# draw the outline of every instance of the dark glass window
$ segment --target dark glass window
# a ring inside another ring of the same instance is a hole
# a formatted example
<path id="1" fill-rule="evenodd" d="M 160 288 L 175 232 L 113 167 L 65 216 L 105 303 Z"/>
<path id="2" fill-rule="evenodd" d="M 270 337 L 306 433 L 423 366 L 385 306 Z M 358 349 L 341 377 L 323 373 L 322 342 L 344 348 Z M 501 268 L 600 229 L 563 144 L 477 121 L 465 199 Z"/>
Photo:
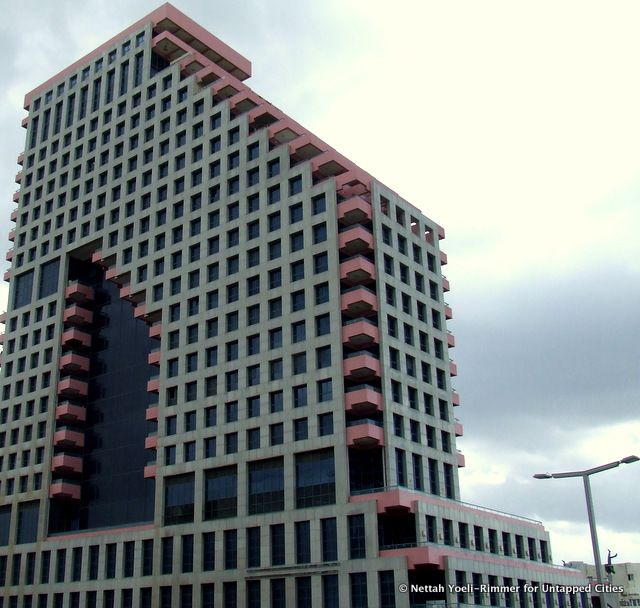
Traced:
<path id="1" fill-rule="evenodd" d="M 165 525 L 169 525 L 194 522 L 194 473 L 181 475 L 165 478 L 165 506 L 164 515 Z"/>
<path id="2" fill-rule="evenodd" d="M 349 555 L 350 559 L 366 558 L 366 545 L 365 522 L 363 514 L 357 514 L 348 516 L 349 549 Z"/>
<path id="3" fill-rule="evenodd" d="M 300 564 L 305 563 L 310 563 L 311 559 L 310 525 L 309 521 L 295 522 L 296 563 Z"/>
<path id="4" fill-rule="evenodd" d="M 323 607 L 327 608 L 335 606 L 339 606 L 339 599 L 338 574 L 333 574 L 331 575 L 322 575 L 322 589 Z"/>
<path id="5" fill-rule="evenodd" d="M 334 457 L 332 449 L 309 452 L 296 454 L 296 508 L 302 508 L 335 503 L 335 478 Z"/>
<path id="6" fill-rule="evenodd" d="M 284 524 L 272 524 L 270 528 L 271 556 L 271 566 L 282 565 L 285 563 L 285 528 Z"/>
<path id="7" fill-rule="evenodd" d="M 284 469 L 283 458 L 275 458 L 248 463 L 248 510 L 250 514 L 279 511 L 284 509 Z"/>
<path id="8" fill-rule="evenodd" d="M 173 537 L 165 537 L 161 539 L 161 570 L 162 574 L 171 574 L 173 570 Z"/>
<path id="9" fill-rule="evenodd" d="M 39 299 L 50 295 L 57 291 L 58 282 L 59 266 L 60 264 L 58 258 L 42 265 L 40 269 L 39 290 Z"/>
<path id="10" fill-rule="evenodd" d="M 16 544 L 30 543 L 37 541 L 37 532 L 39 508 L 39 501 L 32 501 L 30 502 L 22 503 L 18 505 L 18 514 L 16 538 Z"/>
<path id="11" fill-rule="evenodd" d="M 260 567 L 261 557 L 261 540 L 260 527 L 254 527 L 246 529 L 247 537 L 247 567 Z"/>
<path id="12" fill-rule="evenodd" d="M 202 571 L 213 571 L 215 568 L 215 532 L 207 532 L 202 534 Z"/>
<path id="13" fill-rule="evenodd" d="M 235 569 L 237 566 L 237 530 L 233 530 L 225 530 L 223 538 L 224 544 L 223 548 L 224 550 L 224 569 Z"/>
<path id="14" fill-rule="evenodd" d="M 214 519 L 237 516 L 237 470 L 235 466 L 229 466 L 205 471 L 205 494 L 204 519 Z"/>
<path id="15" fill-rule="evenodd" d="M 364 572 L 360 573 L 350 573 L 351 608 L 368 608 L 367 581 L 367 574 Z"/>

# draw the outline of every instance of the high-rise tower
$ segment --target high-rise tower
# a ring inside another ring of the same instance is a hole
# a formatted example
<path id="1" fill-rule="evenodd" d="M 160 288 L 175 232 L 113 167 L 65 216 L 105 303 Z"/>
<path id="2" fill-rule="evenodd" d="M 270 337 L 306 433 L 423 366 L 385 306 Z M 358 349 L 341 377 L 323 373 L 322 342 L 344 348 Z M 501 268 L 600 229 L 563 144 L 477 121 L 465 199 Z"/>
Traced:
<path id="1" fill-rule="evenodd" d="M 539 522 L 461 503 L 457 471 L 465 459 L 455 448 L 463 429 L 452 413 L 460 401 L 450 382 L 457 370 L 448 353 L 455 341 L 445 326 L 452 313 L 442 297 L 450 288 L 441 270 L 447 259 L 439 246 L 445 230 L 246 86 L 251 63 L 167 3 L 27 95 L 26 141 L 14 200 L 9 309 L 6 313 L 0 417 L 0 584 L 5 606 L 36 607 L 319 607 L 418 606 L 427 601 L 560 608 L 581 598 L 527 589 L 525 583 L 581 581 L 580 573 L 552 566 L 547 533 Z"/>

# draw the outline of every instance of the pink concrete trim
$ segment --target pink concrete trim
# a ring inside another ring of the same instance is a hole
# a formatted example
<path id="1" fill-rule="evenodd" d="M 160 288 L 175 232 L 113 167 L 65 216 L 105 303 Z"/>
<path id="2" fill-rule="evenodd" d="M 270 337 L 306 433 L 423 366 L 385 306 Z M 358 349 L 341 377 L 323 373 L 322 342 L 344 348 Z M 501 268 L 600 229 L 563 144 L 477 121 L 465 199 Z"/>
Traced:
<path id="1" fill-rule="evenodd" d="M 156 434 L 151 436 L 147 436 L 145 439 L 145 449 L 156 449 L 157 447 L 157 438 Z"/>
<path id="2" fill-rule="evenodd" d="M 341 294 L 341 311 L 347 311 L 352 314 L 363 314 L 378 310 L 377 295 L 365 289 L 357 289 Z"/>
<path id="3" fill-rule="evenodd" d="M 115 267 L 111 267 L 106 270 L 105 277 L 106 280 L 109 280 L 115 283 L 121 287 L 130 280 L 130 272 L 120 273 Z"/>
<path id="4" fill-rule="evenodd" d="M 86 409 L 83 407 L 69 403 L 61 403 L 56 408 L 56 420 L 58 421 L 71 423 L 82 422 L 86 422 Z"/>
<path id="5" fill-rule="evenodd" d="M 362 449 L 378 447 L 384 445 L 384 430 L 376 425 L 367 423 L 346 427 L 346 436 L 347 446 Z"/>
<path id="6" fill-rule="evenodd" d="M 88 372 L 90 363 L 89 358 L 76 353 L 66 353 L 61 356 L 59 362 L 59 368 L 64 371 L 69 372 L 73 372 L 77 371 L 84 372 Z"/>
<path id="7" fill-rule="evenodd" d="M 442 286 L 443 292 L 449 292 L 450 290 L 450 284 L 449 280 L 445 277 L 442 277 Z"/>
<path id="8" fill-rule="evenodd" d="M 340 264 L 340 278 L 353 284 L 358 283 L 367 282 L 371 280 L 375 280 L 375 265 L 370 261 L 363 257 L 356 257 L 345 261 Z"/>
<path id="9" fill-rule="evenodd" d="M 353 186 L 356 184 L 363 185 L 366 191 L 370 191 L 372 178 L 370 175 L 360 168 L 347 161 L 348 171 L 336 177 L 336 190 L 339 191 L 348 186 Z"/>
<path id="10" fill-rule="evenodd" d="M 85 301 L 93 301 L 95 294 L 94 289 L 91 287 L 78 282 L 74 282 L 65 288 L 65 299 L 71 299 L 78 302 Z"/>
<path id="11" fill-rule="evenodd" d="M 145 414 L 145 419 L 149 421 L 156 420 L 158 419 L 159 408 L 157 406 L 147 407 Z"/>
<path id="12" fill-rule="evenodd" d="M 12 222 L 16 222 L 17 221 L 18 213 L 17 209 L 16 209 L 12 211 L 10 215 L 10 219 Z"/>
<path id="13" fill-rule="evenodd" d="M 0 333 L 0 344 L 4 343 L 6 336 L 6 334 L 4 333 Z"/>
<path id="14" fill-rule="evenodd" d="M 447 546 L 427 545 L 429 546 L 411 547 L 401 549 L 383 550 L 379 551 L 380 557 L 407 557 L 407 569 L 413 569 L 417 566 L 426 565 L 436 565 L 441 569 L 446 569 L 448 559 L 469 560 L 486 564 L 490 564 L 504 568 L 514 568 L 529 572 L 566 575 L 577 579 L 584 576 L 581 572 L 573 569 L 503 556 L 467 550 L 462 550 Z"/>
<path id="15" fill-rule="evenodd" d="M 439 225 L 437 227 L 438 238 L 439 240 L 443 240 L 445 237 L 445 228 Z"/>
<path id="16" fill-rule="evenodd" d="M 104 267 L 108 267 L 110 265 L 106 260 L 101 250 L 97 250 L 92 254 L 91 259 L 92 263 L 95 263 L 100 265 Z M 115 256 L 110 256 L 113 257 Z"/>
<path id="17" fill-rule="evenodd" d="M 311 159 L 311 171 L 314 175 L 319 174 L 321 178 L 325 178 L 344 174 L 349 166 L 349 164 L 344 162 L 344 158 L 339 155 L 335 150 L 330 149 Z"/>
<path id="18" fill-rule="evenodd" d="M 372 389 L 365 388 L 345 393 L 344 399 L 346 411 L 360 412 L 373 410 L 378 411 L 382 411 L 383 407 L 383 399 L 382 394 Z"/>
<path id="19" fill-rule="evenodd" d="M 63 447 L 80 448 L 84 447 L 85 441 L 84 433 L 68 429 L 61 429 L 54 432 L 53 442 L 56 447 Z"/>
<path id="20" fill-rule="evenodd" d="M 153 37 L 151 44 L 153 50 L 171 62 L 182 56 L 187 55 L 191 56 L 198 53 L 190 46 L 185 42 L 176 37 L 174 34 L 168 31 L 164 31 Z M 212 62 L 202 56 L 202 65 L 208 65 Z M 183 52 L 177 55 L 171 47 L 176 47 Z M 180 69 L 183 70 L 183 59 L 180 62 Z"/>
<path id="21" fill-rule="evenodd" d="M 344 375 L 351 379 L 360 379 L 375 376 L 379 377 L 381 373 L 381 366 L 380 361 L 371 355 L 365 354 L 346 358 L 343 362 L 343 367 Z"/>
<path id="22" fill-rule="evenodd" d="M 446 253 L 442 251 L 440 251 L 440 262 L 442 266 L 446 265 L 448 262 L 448 257 Z"/>
<path id="23" fill-rule="evenodd" d="M 309 132 L 305 132 L 288 144 L 289 154 L 292 156 L 297 154 L 302 149 L 308 149 L 311 153 L 311 155 L 303 154 L 307 160 L 320 154 L 326 150 L 326 144 L 313 134 Z"/>
<path id="24" fill-rule="evenodd" d="M 463 425 L 461 423 L 457 422 L 454 424 L 455 434 L 458 438 L 459 437 L 464 435 L 463 429 Z"/>
<path id="25" fill-rule="evenodd" d="M 345 223 L 355 223 L 367 220 L 372 220 L 372 208 L 371 203 L 360 197 L 353 197 L 338 203 L 337 210 L 338 219 L 343 221 Z"/>
<path id="26" fill-rule="evenodd" d="M 86 325 L 91 323 L 93 319 L 93 312 L 87 309 L 81 307 L 75 304 L 72 304 L 65 309 L 63 315 L 63 319 L 65 323 L 71 323 L 81 325 Z"/>
<path id="27" fill-rule="evenodd" d="M 21 127 L 25 129 L 29 128 L 28 127 L 29 121 L 29 116 L 25 117 L 24 117 L 21 122 Z M 25 109 L 28 109 L 26 105 L 25 104 Z"/>
<path id="28" fill-rule="evenodd" d="M 274 118 L 276 122 L 285 119 L 285 114 L 280 110 L 266 101 L 262 105 L 255 108 L 249 111 L 247 115 L 248 117 L 248 121 L 250 125 L 255 121 L 261 116 L 267 114 Z"/>
<path id="29" fill-rule="evenodd" d="M 241 82 L 225 73 L 224 76 L 215 81 L 210 88 L 212 98 L 225 99 L 230 99 L 239 94 L 244 90 L 244 86 Z"/>
<path id="30" fill-rule="evenodd" d="M 22 167 L 24 164 L 24 152 L 20 152 L 17 158 L 17 164 L 21 165 Z"/>
<path id="31" fill-rule="evenodd" d="M 450 375 L 453 377 L 457 376 L 457 365 L 455 362 L 451 361 L 450 361 L 449 365 Z"/>
<path id="32" fill-rule="evenodd" d="M 20 184 L 22 179 L 23 173 L 21 169 L 20 171 L 18 171 L 15 177 L 15 183 L 16 183 Z"/>
<path id="33" fill-rule="evenodd" d="M 455 406 L 459 406 L 460 404 L 460 398 L 459 394 L 455 391 L 452 391 L 452 404 Z"/>
<path id="34" fill-rule="evenodd" d="M 12 199 L 14 203 L 18 203 L 20 198 L 20 192 L 19 190 L 13 193 L 15 194 L 12 195 Z"/>
<path id="35" fill-rule="evenodd" d="M 357 321 L 359 322 L 350 323 L 342 327 L 342 339 L 343 343 L 347 342 L 351 345 L 359 347 L 372 342 L 379 342 L 379 331 L 378 327 L 364 321 Z"/>
<path id="36" fill-rule="evenodd" d="M 248 88 L 244 87 L 241 91 L 229 99 L 229 104 L 230 110 L 234 110 L 238 113 L 244 113 L 249 111 L 262 104 L 264 100 Z"/>
<path id="37" fill-rule="evenodd" d="M 2 324 L 6 324 L 7 314 L 6 312 L 2 312 L 4 313 L 0 313 L 0 323 Z"/>
<path id="38" fill-rule="evenodd" d="M 290 142 L 301 135 L 305 131 L 299 124 L 289 117 L 286 117 L 276 123 L 267 127 L 267 131 L 268 139 L 275 141 L 276 145 Z"/>
<path id="39" fill-rule="evenodd" d="M 144 478 L 152 478 L 156 477 L 157 467 L 156 465 L 148 465 L 144 467 Z"/>
<path id="40" fill-rule="evenodd" d="M 466 466 L 465 455 L 458 451 L 457 456 L 457 465 L 459 468 L 463 468 Z"/>
<path id="41" fill-rule="evenodd" d="M 339 249 L 342 251 L 353 254 L 365 251 L 369 251 L 373 249 L 374 245 L 373 234 L 360 225 L 355 225 L 348 229 L 338 234 L 338 239 Z"/>
<path id="42" fill-rule="evenodd" d="M 130 297 L 131 293 L 131 286 L 132 285 L 128 284 L 120 288 L 119 293 L 119 297 L 122 299 L 127 299 Z"/>
<path id="43" fill-rule="evenodd" d="M 67 454 L 59 454 L 52 457 L 52 471 L 59 473 L 81 473 L 83 469 L 83 459 L 80 457 Z"/>
<path id="44" fill-rule="evenodd" d="M 64 378 L 58 382 L 57 390 L 59 395 L 72 396 L 88 396 L 88 384 L 86 381 L 73 378 Z"/>
<path id="45" fill-rule="evenodd" d="M 452 309 L 449 305 L 445 305 L 444 310 L 445 318 L 448 320 L 452 319 L 453 316 Z"/>
<path id="46" fill-rule="evenodd" d="M 81 489 L 80 485 L 64 481 L 56 481 L 51 484 L 50 489 L 50 497 L 56 499 L 79 500 L 81 496 Z"/>
<path id="47" fill-rule="evenodd" d="M 196 82 L 202 86 L 206 86 L 210 84 L 221 77 L 216 65 L 207 65 L 200 70 L 195 73 L 195 78 Z"/>
<path id="48" fill-rule="evenodd" d="M 156 379 L 152 379 L 147 382 L 147 392 L 153 392 L 158 393 L 159 391 L 160 383 L 159 379 L 155 378 Z"/>
<path id="49" fill-rule="evenodd" d="M 129 35 L 141 29 L 148 23 L 159 24 L 168 19 L 180 28 L 201 42 L 216 55 L 220 56 L 222 60 L 230 64 L 231 68 L 236 72 L 238 77 L 245 79 L 251 75 L 251 63 L 241 55 L 174 7 L 170 3 L 165 3 L 100 46 L 28 93 L 25 97 L 24 106 L 28 110 L 34 97 L 57 82 L 76 72 L 79 68 L 95 59 Z"/>
<path id="50" fill-rule="evenodd" d="M 159 364 L 161 360 L 161 352 L 162 351 L 159 350 L 149 353 L 148 358 L 148 363 L 151 365 L 159 365 Z"/>
<path id="51" fill-rule="evenodd" d="M 91 343 L 91 335 L 79 329 L 74 327 L 67 330 L 63 332 L 62 337 L 62 344 L 68 344 L 72 342 L 78 342 L 84 347 L 89 347 Z"/>
<path id="52" fill-rule="evenodd" d="M 12 274 L 10 270 L 9 270 L 5 272 L 3 277 L 4 279 L 4 281 L 9 282 L 11 278 Z"/>
<path id="53" fill-rule="evenodd" d="M 364 502 L 375 500 L 378 504 L 378 513 L 384 512 L 388 505 L 398 504 L 406 508 L 413 507 L 413 502 L 418 501 L 446 509 L 453 509 L 460 512 L 469 513 L 477 517 L 486 519 L 491 518 L 496 520 L 527 527 L 543 531 L 544 527 L 541 523 L 524 519 L 477 507 L 453 500 L 446 500 L 432 495 L 400 489 L 394 489 L 368 494 L 354 495 L 349 497 L 349 502 Z"/>
<path id="54" fill-rule="evenodd" d="M 455 338 L 454 334 L 450 333 L 448 333 L 447 336 L 447 344 L 449 348 L 451 348 L 455 347 Z"/>
<path id="55" fill-rule="evenodd" d="M 11 261 L 13 259 L 14 253 L 13 247 L 7 251 L 6 256 L 5 256 L 7 261 Z"/>
<path id="56" fill-rule="evenodd" d="M 88 538 L 106 535 L 130 534 L 133 532 L 151 530 L 154 528 L 154 524 L 146 524 L 142 525 L 137 525 L 121 528 L 109 528 L 101 530 L 97 530 L 88 532 L 68 533 L 64 533 L 47 537 L 46 541 L 68 540 L 84 538 Z"/>
<path id="57" fill-rule="evenodd" d="M 144 304 L 140 304 L 134 308 L 134 317 L 137 318 L 142 318 L 146 316 L 147 314 L 146 310 L 146 306 Z"/>
<path id="58" fill-rule="evenodd" d="M 8 234 L 8 240 L 13 242 L 14 240 L 15 242 L 16 231 L 15 229 L 11 229 Z"/>
<path id="59" fill-rule="evenodd" d="M 149 327 L 149 336 L 155 338 L 160 338 L 162 330 L 162 324 L 161 326 L 160 322 Z"/>

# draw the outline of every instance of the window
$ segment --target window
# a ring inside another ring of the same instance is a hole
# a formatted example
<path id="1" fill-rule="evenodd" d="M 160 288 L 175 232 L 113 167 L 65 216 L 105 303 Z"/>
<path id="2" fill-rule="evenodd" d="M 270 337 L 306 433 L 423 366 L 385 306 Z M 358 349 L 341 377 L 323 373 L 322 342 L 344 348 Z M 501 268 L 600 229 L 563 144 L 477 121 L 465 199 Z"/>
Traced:
<path id="1" fill-rule="evenodd" d="M 169 525 L 194 522 L 194 473 L 165 478 L 165 496 L 164 519 L 165 525 Z"/>
<path id="2" fill-rule="evenodd" d="M 295 536 L 296 558 L 296 564 L 311 563 L 311 553 L 310 530 L 310 521 L 301 521 L 295 523 Z"/>
<path id="3" fill-rule="evenodd" d="M 335 503 L 335 479 L 334 458 L 332 449 L 295 454 L 296 480 L 296 509 Z"/>
<path id="4" fill-rule="evenodd" d="M 229 517 L 237 516 L 237 471 L 236 466 L 227 466 L 205 471 L 205 496 L 204 519 L 207 520 Z"/>
<path id="5" fill-rule="evenodd" d="M 358 559 L 366 557 L 366 544 L 365 521 L 363 514 L 357 514 L 348 516 L 349 553 L 349 559 Z"/>
<path id="6" fill-rule="evenodd" d="M 337 561 L 338 557 L 337 552 L 337 537 L 336 518 L 326 518 L 320 520 L 321 524 L 321 539 L 322 561 L 326 562 L 333 561 Z"/>
<path id="7" fill-rule="evenodd" d="M 253 514 L 280 511 L 284 509 L 284 466 L 283 457 L 275 458 L 248 463 L 248 514 Z"/>

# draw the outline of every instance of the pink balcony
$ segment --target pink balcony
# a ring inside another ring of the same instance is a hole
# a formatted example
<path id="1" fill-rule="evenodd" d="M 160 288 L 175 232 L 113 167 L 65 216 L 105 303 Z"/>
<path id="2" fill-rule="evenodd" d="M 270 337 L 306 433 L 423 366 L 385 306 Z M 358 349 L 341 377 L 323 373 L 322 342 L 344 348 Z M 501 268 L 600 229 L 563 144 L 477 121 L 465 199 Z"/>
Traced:
<path id="1" fill-rule="evenodd" d="M 29 118 L 28 116 L 27 116 L 22 119 L 21 124 L 22 128 L 28 128 Z"/>
<path id="2" fill-rule="evenodd" d="M 20 189 L 13 193 L 12 198 L 12 199 L 14 203 L 18 203 L 20 198 Z"/>
<path id="3" fill-rule="evenodd" d="M 92 254 L 91 259 L 92 263 L 95 263 L 105 268 L 109 268 L 115 261 L 115 255 L 105 257 L 101 250 L 97 250 Z"/>
<path id="4" fill-rule="evenodd" d="M 148 465 L 144 467 L 144 478 L 153 478 L 156 476 L 156 472 L 157 468 L 155 464 L 151 465 Z"/>
<path id="5" fill-rule="evenodd" d="M 445 237 L 445 231 L 444 227 L 440 226 L 437 226 L 437 230 L 438 238 L 439 240 L 443 240 Z"/>
<path id="6" fill-rule="evenodd" d="M 454 424 L 455 434 L 458 438 L 464 435 L 463 429 L 463 425 L 461 423 L 457 422 Z"/>
<path id="7" fill-rule="evenodd" d="M 58 382 L 58 394 L 65 397 L 76 397 L 80 396 L 85 397 L 88 395 L 88 382 L 74 378 L 64 378 Z"/>
<path id="8" fill-rule="evenodd" d="M 375 265 L 370 261 L 363 257 L 360 256 L 346 260 L 340 264 L 340 279 L 346 281 L 352 284 L 357 284 L 369 282 L 375 280 Z"/>
<path id="9" fill-rule="evenodd" d="M 22 171 L 18 171 L 15 177 L 15 183 L 21 184 L 23 173 Z"/>
<path id="10" fill-rule="evenodd" d="M 372 411 L 382 411 L 383 399 L 381 393 L 371 388 L 366 387 L 353 391 L 346 392 L 344 397 L 345 405 L 345 409 L 350 412 L 361 413 Z"/>
<path id="11" fill-rule="evenodd" d="M 450 290 L 450 283 L 448 279 L 447 278 L 443 276 L 442 279 L 442 286 L 443 292 L 449 292 Z"/>
<path id="12" fill-rule="evenodd" d="M 448 261 L 448 257 L 446 253 L 442 251 L 440 251 L 440 262 L 442 266 L 446 265 Z"/>
<path id="13" fill-rule="evenodd" d="M 308 160 L 321 154 L 326 147 L 317 137 L 310 133 L 305 133 L 290 142 L 288 146 L 290 155 L 292 158 L 291 166 L 303 161 Z"/>
<path id="14" fill-rule="evenodd" d="M 359 316 L 371 313 L 378 310 L 377 297 L 375 293 L 363 288 L 347 291 L 341 295 L 341 310 L 355 316 Z"/>
<path id="15" fill-rule="evenodd" d="M 459 406 L 460 404 L 460 398 L 459 393 L 455 392 L 457 391 L 452 391 L 452 402 L 453 406 Z"/>
<path id="16" fill-rule="evenodd" d="M 406 558 L 407 566 L 407 570 L 413 570 L 418 567 L 427 566 L 434 566 L 443 567 L 443 556 L 441 551 L 428 546 L 420 547 L 407 547 L 396 549 L 384 549 L 379 551 L 379 557 L 402 557 Z"/>
<path id="17" fill-rule="evenodd" d="M 52 459 L 52 470 L 53 472 L 65 474 L 70 473 L 80 474 L 83 469 L 83 459 L 80 457 L 67 454 L 57 454 Z"/>
<path id="18" fill-rule="evenodd" d="M 462 468 L 466 466 L 465 457 L 459 450 L 457 453 L 457 467 Z"/>
<path id="19" fill-rule="evenodd" d="M 365 321 L 357 321 L 344 325 L 342 328 L 342 341 L 353 347 L 362 347 L 373 342 L 378 342 L 379 338 L 379 330 L 377 326 Z"/>
<path id="20" fill-rule="evenodd" d="M 451 332 L 447 333 L 447 343 L 449 348 L 451 348 L 455 347 L 455 337 Z"/>
<path id="21" fill-rule="evenodd" d="M 0 323 L 2 324 L 6 324 L 7 314 L 8 313 L 4 312 L 0 314 Z"/>
<path id="22" fill-rule="evenodd" d="M 6 334 L 4 333 L 0 333 L 0 344 L 3 344 L 5 340 L 6 336 Z"/>
<path id="23" fill-rule="evenodd" d="M 106 270 L 105 275 L 105 279 L 113 282 L 120 286 L 122 286 L 129 281 L 130 277 L 130 272 L 120 273 L 117 268 L 111 267 Z"/>
<path id="24" fill-rule="evenodd" d="M 10 220 L 13 222 L 15 222 L 17 221 L 18 213 L 17 209 L 15 209 L 11 212 L 10 216 Z"/>
<path id="25" fill-rule="evenodd" d="M 22 152 L 18 155 L 17 160 L 17 164 L 21 165 L 22 167 L 24 164 L 24 152 Z"/>
<path id="26" fill-rule="evenodd" d="M 362 354 L 347 358 L 343 362 L 343 369 L 345 377 L 351 380 L 362 380 L 374 377 L 380 377 L 381 369 L 380 361 L 370 354 Z"/>
<path id="27" fill-rule="evenodd" d="M 377 447 L 384 445 L 384 429 L 372 423 L 364 423 L 346 427 L 346 436 L 347 446 L 360 449 L 365 449 Z"/>
<path id="28" fill-rule="evenodd" d="M 457 366 L 455 362 L 451 361 L 450 361 L 449 365 L 450 375 L 453 377 L 457 376 Z"/>
<path id="29" fill-rule="evenodd" d="M 338 238 L 339 248 L 341 252 L 350 255 L 371 251 L 373 248 L 373 234 L 361 225 L 353 225 L 348 229 L 338 234 Z"/>
<path id="30" fill-rule="evenodd" d="M 80 448 L 84 447 L 85 441 L 84 433 L 65 428 L 55 431 L 53 440 L 54 446 L 62 448 Z"/>
<path id="31" fill-rule="evenodd" d="M 150 353 L 149 352 L 148 359 L 148 364 L 153 365 L 159 365 L 161 360 L 161 350 L 157 350 Z"/>
<path id="32" fill-rule="evenodd" d="M 143 318 L 147 316 L 146 305 L 144 304 L 140 304 L 134 307 L 134 317 L 137 318 Z"/>
<path id="33" fill-rule="evenodd" d="M 149 337 L 153 338 L 157 338 L 159 339 L 161 337 L 162 327 L 160 323 L 157 323 L 149 327 Z"/>
<path id="34" fill-rule="evenodd" d="M 160 380 L 157 378 L 153 378 L 147 382 L 147 392 L 159 393 L 160 384 Z"/>
<path id="35" fill-rule="evenodd" d="M 7 261 L 12 261 L 12 260 L 14 256 L 14 252 L 13 248 L 12 248 L 7 251 L 6 256 L 5 256 Z"/>
<path id="36" fill-rule="evenodd" d="M 364 502 L 376 500 L 377 513 L 381 514 L 386 513 L 415 512 L 415 508 L 416 496 L 407 490 L 396 488 L 373 493 L 350 496 L 349 502 Z"/>
<path id="37" fill-rule="evenodd" d="M 4 273 L 4 277 L 3 277 L 6 282 L 9 282 L 11 278 L 11 271 L 9 270 Z"/>
<path id="38" fill-rule="evenodd" d="M 93 312 L 87 309 L 81 307 L 75 304 L 72 304 L 65 309 L 63 315 L 63 319 L 65 323 L 77 325 L 87 325 L 91 323 L 93 319 Z"/>
<path id="39" fill-rule="evenodd" d="M 56 408 L 56 420 L 65 423 L 82 423 L 86 421 L 86 410 L 84 407 L 67 402 L 61 402 Z"/>
<path id="40" fill-rule="evenodd" d="M 75 372 L 83 372 L 85 373 L 89 371 L 89 366 L 90 362 L 88 357 L 75 353 L 66 353 L 60 357 L 60 362 L 59 366 L 62 371 L 70 373 Z"/>
<path id="41" fill-rule="evenodd" d="M 370 221 L 372 218 L 372 208 L 371 203 L 360 197 L 356 196 L 343 201 L 338 204 L 337 209 L 338 218 L 342 223 L 346 224 L 361 223 L 359 222 Z"/>
<path id="42" fill-rule="evenodd" d="M 300 126 L 291 119 L 289 118 L 284 118 L 276 123 L 271 125 L 267 128 L 268 138 L 273 145 L 275 146 L 287 143 L 295 139 L 300 136 L 302 132 Z"/>
<path id="43" fill-rule="evenodd" d="M 86 332 L 74 327 L 63 332 L 61 341 L 63 345 L 70 346 L 76 346 L 78 345 L 87 348 L 91 345 L 91 336 Z"/>
<path id="44" fill-rule="evenodd" d="M 158 414 L 159 410 L 158 406 L 147 407 L 145 414 L 145 419 L 149 421 L 157 420 L 158 418 Z"/>
<path id="45" fill-rule="evenodd" d="M 152 436 L 147 436 L 145 439 L 145 449 L 156 449 L 157 447 L 157 436 L 155 435 L 150 435 Z"/>
<path id="46" fill-rule="evenodd" d="M 452 319 L 452 309 L 449 305 L 445 305 L 444 310 L 445 318 L 448 320 Z"/>
<path id="47" fill-rule="evenodd" d="M 65 288 L 65 298 L 78 302 L 86 302 L 93 301 L 95 296 L 94 289 L 91 287 L 78 282 L 73 282 Z"/>
<path id="48" fill-rule="evenodd" d="M 81 496 L 81 485 L 67 481 L 54 481 L 50 487 L 50 497 L 55 499 L 74 500 L 79 500 Z"/>
<path id="49" fill-rule="evenodd" d="M 310 164 L 315 183 L 332 176 L 336 176 L 345 173 L 346 170 L 345 165 L 346 163 L 344 157 L 342 157 L 334 150 L 330 149 L 312 159 Z"/>
<path id="50" fill-rule="evenodd" d="M 8 240 L 13 241 L 11 242 L 15 241 L 16 232 L 15 229 L 11 229 L 8 234 Z"/>

